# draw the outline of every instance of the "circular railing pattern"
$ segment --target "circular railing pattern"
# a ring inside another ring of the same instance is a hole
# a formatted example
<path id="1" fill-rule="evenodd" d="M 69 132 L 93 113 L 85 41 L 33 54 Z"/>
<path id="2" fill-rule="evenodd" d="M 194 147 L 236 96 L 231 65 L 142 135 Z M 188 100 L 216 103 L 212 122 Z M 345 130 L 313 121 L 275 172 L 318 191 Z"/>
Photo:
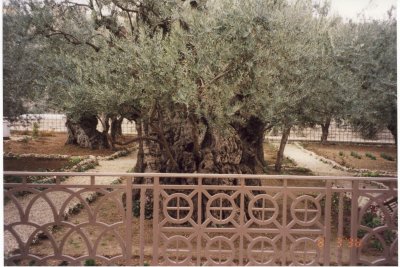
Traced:
<path id="1" fill-rule="evenodd" d="M 207 260 L 208 265 L 231 265 L 233 264 L 234 256 L 234 247 L 235 247 L 232 241 L 226 237 L 222 236 L 216 236 L 218 237 L 211 238 L 207 243 L 205 249 L 205 253 Z"/>
<path id="2" fill-rule="evenodd" d="M 248 246 L 247 253 L 250 264 L 251 265 L 260 265 L 264 266 L 266 265 L 270 265 L 274 263 L 277 257 L 277 253 L 278 249 L 277 246 L 274 241 L 273 242 L 270 238 L 264 237 L 256 237 L 250 242 Z"/>
<path id="3" fill-rule="evenodd" d="M 209 219 L 216 224 L 225 224 L 233 220 L 233 219 L 236 214 L 237 207 L 232 198 L 228 195 L 224 193 L 217 193 L 210 198 L 207 203 L 206 209 L 206 213 Z"/>
<path id="4" fill-rule="evenodd" d="M 303 237 L 298 239 L 291 245 L 290 250 L 292 257 L 293 266 L 294 265 L 316 265 L 319 258 L 320 252 L 319 247 L 318 249 L 317 241 L 307 237 Z"/>
<path id="5" fill-rule="evenodd" d="M 168 196 L 165 200 L 165 204 L 163 207 L 163 213 L 169 222 L 179 224 L 187 222 L 192 216 L 193 212 L 193 203 L 189 196 L 182 193 L 176 193 Z"/>
<path id="6" fill-rule="evenodd" d="M 258 195 L 252 199 L 249 203 L 249 208 L 248 206 L 249 214 L 250 218 L 254 220 L 257 224 L 261 225 L 265 225 L 269 224 L 274 221 L 275 221 L 279 213 L 279 208 L 277 203 L 275 199 L 270 196 L 266 194 L 261 194 L 263 195 Z"/>
<path id="7" fill-rule="evenodd" d="M 191 259 L 192 261 L 193 248 L 189 240 L 186 238 L 182 236 L 172 236 L 166 240 L 164 252 L 164 256 L 166 260 L 166 265 L 190 265 Z"/>
<path id="8" fill-rule="evenodd" d="M 304 195 L 295 199 L 292 204 L 290 210 L 293 218 L 295 222 L 303 226 L 311 226 L 320 219 L 321 215 L 321 207 L 318 201 L 313 197 L 308 195 Z"/>

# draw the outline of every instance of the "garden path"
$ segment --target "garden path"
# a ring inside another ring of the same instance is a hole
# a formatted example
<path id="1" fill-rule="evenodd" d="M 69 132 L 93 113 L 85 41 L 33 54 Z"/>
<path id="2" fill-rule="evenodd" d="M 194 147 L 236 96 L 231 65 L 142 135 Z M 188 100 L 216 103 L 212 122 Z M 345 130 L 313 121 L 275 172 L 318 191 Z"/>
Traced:
<path id="1" fill-rule="evenodd" d="M 331 165 L 320 160 L 322 157 L 318 156 L 312 152 L 300 147 L 298 144 L 287 144 L 283 155 L 295 161 L 298 166 L 310 169 L 315 175 L 322 176 L 355 176 L 355 173 L 350 172 L 342 170 L 335 168 Z M 360 187 L 364 188 L 379 189 L 382 184 L 376 183 L 369 183 L 365 181 L 360 181 Z M 353 184 L 349 181 L 343 181 L 341 180 L 336 182 L 334 186 L 340 187 L 351 188 Z M 360 196 L 358 200 L 359 206 L 363 206 L 369 202 L 369 198 Z"/>
<path id="2" fill-rule="evenodd" d="M 136 160 L 136 152 L 132 152 L 127 156 L 118 158 L 111 160 L 98 160 L 99 165 L 94 168 L 87 171 L 88 172 L 127 172 L 135 166 Z M 24 244 L 36 229 L 34 226 L 17 225 L 21 220 L 19 212 L 15 205 L 11 200 L 4 207 L 4 222 L 6 225 L 16 223 L 13 229 L 21 239 Z M 29 221 L 39 225 L 43 225 L 49 223 L 54 222 L 54 215 L 48 203 L 42 198 L 38 198 L 31 207 L 30 212 L 25 216 L 29 216 Z M 70 195 L 70 193 L 63 192 L 57 191 L 59 192 L 50 192 L 46 194 L 59 213 L 63 204 Z M 8 230 L 4 232 L 4 255 L 7 255 L 19 247 L 17 241 Z M 73 176 L 60 183 L 63 184 L 90 184 L 90 178 L 87 176 Z M 114 177 L 96 177 L 96 184 L 101 185 L 112 184 L 121 178 L 116 176 Z M 36 194 L 29 194 L 18 198 L 18 202 L 20 204 L 24 211 Z M 69 210 L 74 208 L 81 201 L 76 198 L 73 198 L 65 209 L 63 214 L 67 214 Z M 93 191 L 80 194 L 83 198 L 92 198 L 95 194 Z M 80 189 L 70 189 L 75 191 Z"/>
<path id="3" fill-rule="evenodd" d="M 296 144 L 287 144 L 285 148 L 284 155 L 289 158 L 296 162 L 298 166 L 310 169 L 315 175 L 326 176 L 352 176 L 355 175 L 349 172 L 333 168 L 333 166 L 327 163 L 323 162 L 304 150 L 299 148 Z"/>

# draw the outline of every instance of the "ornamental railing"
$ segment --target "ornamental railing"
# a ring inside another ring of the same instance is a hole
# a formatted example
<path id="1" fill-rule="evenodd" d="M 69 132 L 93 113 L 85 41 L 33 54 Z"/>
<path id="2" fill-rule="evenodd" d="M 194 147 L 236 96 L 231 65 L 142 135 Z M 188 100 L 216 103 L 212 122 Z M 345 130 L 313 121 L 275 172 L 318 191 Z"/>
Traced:
<path id="1" fill-rule="evenodd" d="M 397 178 L 381 178 L 247 175 L 227 174 L 103 173 L 52 173 L 4 172 L 4 239 L 6 265 L 81 265 L 93 263 L 103 265 L 343 265 L 398 265 L 397 190 Z M 75 183 L 69 182 L 73 176 Z"/>

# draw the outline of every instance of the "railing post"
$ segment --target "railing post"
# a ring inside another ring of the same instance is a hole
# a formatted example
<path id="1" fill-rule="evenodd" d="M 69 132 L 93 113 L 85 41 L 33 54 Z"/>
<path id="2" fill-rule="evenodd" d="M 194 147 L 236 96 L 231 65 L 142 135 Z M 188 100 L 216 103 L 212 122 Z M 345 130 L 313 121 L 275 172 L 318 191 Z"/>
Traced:
<path id="1" fill-rule="evenodd" d="M 283 228 L 284 226 L 282 233 L 282 264 L 280 265 L 287 265 L 286 260 L 287 262 L 287 255 L 288 251 L 287 246 L 287 236 L 288 232 L 287 225 L 287 199 L 288 195 L 287 184 L 287 179 L 284 179 L 283 184 L 283 201 L 282 216 Z"/>
<path id="2" fill-rule="evenodd" d="M 197 186 L 198 190 L 197 196 L 197 245 L 196 243 L 197 258 L 196 265 L 199 266 L 201 265 L 201 240 L 203 235 L 202 220 L 202 177 L 199 177 Z"/>
<path id="3" fill-rule="evenodd" d="M 324 245 L 324 265 L 329 267 L 330 263 L 330 259 L 331 229 L 331 215 L 332 195 L 332 181 L 328 180 L 326 182 L 326 191 L 325 212 L 325 224 Z"/>
<path id="4" fill-rule="evenodd" d="M 245 178 L 240 178 L 240 225 L 240 240 L 239 261 L 239 265 L 241 266 L 245 265 L 243 263 L 244 254 L 243 256 L 244 244 L 244 237 L 245 231 L 244 227 L 245 223 L 244 219 L 245 215 Z"/>
<path id="5" fill-rule="evenodd" d="M 354 241 L 357 237 L 358 223 L 358 208 L 359 188 L 359 181 L 352 180 L 352 190 L 351 211 L 351 231 L 350 238 Z M 351 246 L 350 251 L 350 265 L 355 266 L 353 265 L 357 265 L 357 249 L 355 246 Z"/>
<path id="6" fill-rule="evenodd" d="M 159 265 L 158 263 L 158 259 L 159 233 L 159 210 L 160 192 L 159 181 L 159 177 L 154 177 L 153 196 L 153 256 L 152 265 Z"/>
<path id="7" fill-rule="evenodd" d="M 142 267 L 144 264 L 144 240 L 144 230 L 145 210 L 145 202 L 146 202 L 145 198 L 146 188 L 141 188 L 140 191 L 140 227 L 140 237 L 139 235 L 140 241 L 140 259 L 139 263 Z"/>
<path id="8" fill-rule="evenodd" d="M 132 178 L 130 175 L 126 180 L 126 209 L 127 207 L 126 214 L 126 221 L 125 219 L 126 227 L 126 237 L 125 235 L 126 240 L 125 245 L 126 243 L 126 258 L 129 262 L 132 258 Z"/>
<path id="9" fill-rule="evenodd" d="M 337 264 L 340 265 L 344 265 L 342 264 L 343 254 L 343 241 L 342 243 L 343 237 L 343 216 L 344 210 L 343 212 L 344 206 L 343 202 L 344 200 L 344 193 L 342 192 L 341 191 L 339 195 L 338 218 L 338 241 L 342 241 L 340 243 L 336 242 L 337 246 Z"/>
<path id="10" fill-rule="evenodd" d="M 94 186 L 95 184 L 95 176 L 91 175 L 93 176 L 90 176 L 90 185 Z"/>

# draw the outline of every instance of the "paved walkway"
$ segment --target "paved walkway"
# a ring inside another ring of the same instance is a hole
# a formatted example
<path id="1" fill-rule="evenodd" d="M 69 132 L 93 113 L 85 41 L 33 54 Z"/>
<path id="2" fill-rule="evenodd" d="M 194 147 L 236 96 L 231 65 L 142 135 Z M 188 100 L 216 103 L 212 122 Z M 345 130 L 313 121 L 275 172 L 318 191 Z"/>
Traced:
<path id="1" fill-rule="evenodd" d="M 307 150 L 299 148 L 298 145 L 292 144 L 287 144 L 283 155 L 295 161 L 298 166 L 310 169 L 315 175 L 324 176 L 354 176 L 354 173 L 348 172 L 334 168 L 333 166 L 320 160 L 311 152 L 307 152 Z M 352 184 L 350 181 L 337 181 L 335 186 L 349 188 L 351 188 Z M 361 181 L 360 186 L 364 188 L 379 189 L 377 185 Z M 369 198 L 360 196 L 358 200 L 359 206 L 363 206 L 369 202 Z M 351 195 L 348 196 L 351 197 Z"/>
<path id="2" fill-rule="evenodd" d="M 285 148 L 284 155 L 285 156 L 295 161 L 298 166 L 310 169 L 315 175 L 326 176 L 354 176 L 351 173 L 333 168 L 332 166 L 314 157 L 305 151 L 293 144 L 287 144 Z"/>
<path id="3" fill-rule="evenodd" d="M 99 160 L 99 164 L 96 168 L 86 171 L 89 172 L 127 172 L 133 168 L 136 163 L 136 152 L 131 152 L 130 155 L 111 160 Z M 39 225 L 43 225 L 54 221 L 54 215 L 48 203 L 41 198 L 40 198 L 35 201 L 30 210 L 29 217 L 29 221 Z M 12 223 L 21 221 L 20 215 L 18 210 L 13 202 L 9 201 L 4 208 L 4 223 L 7 225 Z M 59 213 L 62 206 L 70 194 L 68 193 L 57 191 L 59 192 L 50 192 L 46 194 L 53 204 Z M 18 244 L 15 238 L 7 231 L 4 232 L 4 255 L 7 255 L 14 250 L 18 248 Z M 31 234 L 35 231 L 35 227 L 31 226 L 17 225 L 13 227 L 23 242 L 27 241 Z M 69 178 L 61 183 L 65 185 L 72 184 L 90 184 L 90 178 L 86 176 L 75 176 Z M 119 177 L 96 177 L 96 184 L 101 185 L 111 184 L 120 178 Z M 24 210 L 30 202 L 35 196 L 34 194 L 29 194 L 22 197 L 18 197 L 18 201 Z M 75 197 L 69 203 L 64 212 L 67 212 L 81 202 Z M 84 198 L 90 198 L 96 193 L 88 192 L 80 195 Z"/>

